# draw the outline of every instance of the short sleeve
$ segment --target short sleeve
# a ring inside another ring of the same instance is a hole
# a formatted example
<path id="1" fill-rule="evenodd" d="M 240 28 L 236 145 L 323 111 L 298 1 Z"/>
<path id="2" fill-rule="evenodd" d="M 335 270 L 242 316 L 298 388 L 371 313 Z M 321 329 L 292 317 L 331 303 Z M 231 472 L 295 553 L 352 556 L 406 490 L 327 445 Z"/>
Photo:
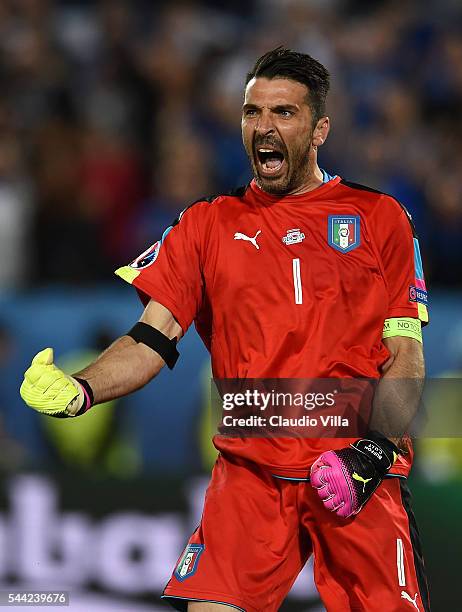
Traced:
<path id="1" fill-rule="evenodd" d="M 115 273 L 136 288 L 144 304 L 153 299 L 168 308 L 185 333 L 201 307 L 203 296 L 203 283 L 200 239 L 198 218 L 201 212 L 201 204 L 208 204 L 199 202 L 187 208 L 172 225 L 165 230 L 161 239 L 151 246 L 128 265 L 118 269 Z"/>
<path id="2" fill-rule="evenodd" d="M 378 230 L 379 234 L 379 248 L 383 272 L 389 296 L 389 302 L 387 318 L 402 317 L 411 317 L 420 319 L 424 325 L 428 322 L 427 293 L 420 253 L 419 243 L 409 213 L 395 201 L 390 199 L 393 213 L 382 217 Z M 382 206 L 388 206 L 388 202 L 384 202 Z"/>

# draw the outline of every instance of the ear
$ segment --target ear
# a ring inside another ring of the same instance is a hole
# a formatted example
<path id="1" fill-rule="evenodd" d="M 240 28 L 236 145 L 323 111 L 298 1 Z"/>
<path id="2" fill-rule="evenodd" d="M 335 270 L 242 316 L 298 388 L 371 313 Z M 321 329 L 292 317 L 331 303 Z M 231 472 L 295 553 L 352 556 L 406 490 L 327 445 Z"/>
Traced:
<path id="1" fill-rule="evenodd" d="M 312 141 L 312 145 L 317 147 L 323 145 L 327 137 L 329 132 L 330 126 L 330 121 L 327 116 L 319 119 L 314 129 L 313 134 Z"/>

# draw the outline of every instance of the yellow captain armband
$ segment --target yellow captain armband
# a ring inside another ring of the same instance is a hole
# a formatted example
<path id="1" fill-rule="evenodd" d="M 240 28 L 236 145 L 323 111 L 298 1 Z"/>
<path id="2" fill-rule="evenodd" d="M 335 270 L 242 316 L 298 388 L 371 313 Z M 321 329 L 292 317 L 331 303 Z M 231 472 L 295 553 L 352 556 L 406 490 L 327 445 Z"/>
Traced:
<path id="1" fill-rule="evenodd" d="M 422 336 L 421 321 L 418 319 L 407 317 L 399 317 L 395 318 L 385 319 L 383 329 L 382 338 L 388 338 L 398 336 L 409 337 L 413 338 L 421 343 L 423 342 Z"/>

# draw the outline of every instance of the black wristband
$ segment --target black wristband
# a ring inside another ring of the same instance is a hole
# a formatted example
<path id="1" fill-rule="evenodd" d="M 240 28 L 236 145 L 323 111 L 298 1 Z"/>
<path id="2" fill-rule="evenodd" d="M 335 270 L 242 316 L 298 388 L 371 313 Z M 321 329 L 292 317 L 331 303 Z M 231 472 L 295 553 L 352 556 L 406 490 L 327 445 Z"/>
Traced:
<path id="1" fill-rule="evenodd" d="M 80 384 L 83 390 L 85 399 L 84 403 L 82 407 L 76 415 L 77 416 L 81 415 L 87 411 L 93 406 L 94 402 L 94 395 L 91 387 L 87 380 L 79 378 L 74 376 L 73 378 Z"/>

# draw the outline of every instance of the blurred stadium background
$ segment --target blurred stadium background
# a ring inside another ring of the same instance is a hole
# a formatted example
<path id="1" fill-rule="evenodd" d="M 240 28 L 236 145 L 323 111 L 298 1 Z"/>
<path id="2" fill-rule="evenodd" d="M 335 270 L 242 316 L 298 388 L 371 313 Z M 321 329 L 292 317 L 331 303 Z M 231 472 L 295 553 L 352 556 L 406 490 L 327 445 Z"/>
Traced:
<path id="1" fill-rule="evenodd" d="M 52 345 L 59 364 L 74 371 L 89 361 L 100 349 L 132 326 L 142 310 L 133 291 L 113 276 L 113 271 L 153 243 L 182 208 L 202 195 L 227 190 L 250 179 L 240 139 L 240 108 L 244 75 L 259 54 L 281 43 L 319 58 L 332 72 L 333 87 L 329 106 L 334 128 L 319 157 L 325 170 L 391 193 L 408 207 L 418 228 L 431 298 L 431 324 L 424 333 L 429 376 L 462 376 L 462 3 L 458 0 L 395 1 L 323 0 L 57 1 L 49 0 L 2 0 L 0 7 L 0 409 L 0 588 L 70 589 L 73 611 L 123 610 L 129 612 L 164 609 L 157 597 L 200 512 L 203 492 L 213 455 L 207 424 L 208 359 L 193 330 L 184 338 L 176 373 L 164 372 L 147 388 L 71 423 L 42 418 L 23 406 L 18 393 L 23 371 L 36 351 Z M 421 441 L 413 479 L 416 515 L 420 523 L 436 612 L 462 609 L 462 593 L 458 570 L 461 550 L 462 446 L 457 439 Z M 301 612 L 321 610 L 308 567 L 296 584 L 283 609 Z"/>

